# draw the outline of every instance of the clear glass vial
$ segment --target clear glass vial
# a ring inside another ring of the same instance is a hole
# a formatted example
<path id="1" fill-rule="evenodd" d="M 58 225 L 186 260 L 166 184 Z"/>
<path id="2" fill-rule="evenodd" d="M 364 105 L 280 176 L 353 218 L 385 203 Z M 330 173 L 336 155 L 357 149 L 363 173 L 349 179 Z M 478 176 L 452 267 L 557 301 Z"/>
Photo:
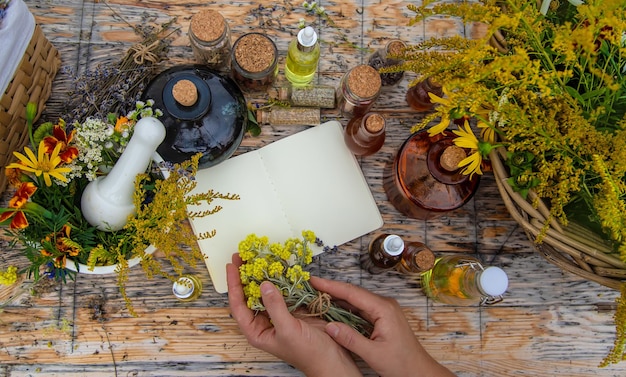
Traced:
<path id="1" fill-rule="evenodd" d="M 358 65 L 344 74 L 337 90 L 337 105 L 340 110 L 342 116 L 350 118 L 356 116 L 362 116 L 366 114 L 380 94 L 381 86 L 381 79 L 379 74 L 375 69 L 368 65 Z"/>
<path id="2" fill-rule="evenodd" d="M 188 33 L 193 52 L 195 57 L 198 62 L 205 65 L 209 68 L 217 70 L 227 70 L 230 63 L 231 45 L 231 38 L 230 29 L 228 23 L 225 19 L 219 12 L 212 10 L 204 10 L 197 13 L 192 16 Z"/>
<path id="3" fill-rule="evenodd" d="M 319 125 L 321 122 L 321 113 L 319 108 L 305 107 L 274 107 L 257 111 L 257 120 L 259 124 L 268 125 Z"/>
<path id="4" fill-rule="evenodd" d="M 273 83 L 278 71 L 278 52 L 275 43 L 266 35 L 259 33 L 247 33 L 238 38 L 233 45 L 231 56 L 231 73 L 233 78 L 244 92 L 265 91 Z"/>
<path id="5" fill-rule="evenodd" d="M 285 86 L 278 88 L 278 100 L 287 101 L 293 106 L 329 108 L 330 109 L 335 108 L 336 104 L 335 88 L 331 86 L 317 85 L 309 85 L 305 86 Z"/>

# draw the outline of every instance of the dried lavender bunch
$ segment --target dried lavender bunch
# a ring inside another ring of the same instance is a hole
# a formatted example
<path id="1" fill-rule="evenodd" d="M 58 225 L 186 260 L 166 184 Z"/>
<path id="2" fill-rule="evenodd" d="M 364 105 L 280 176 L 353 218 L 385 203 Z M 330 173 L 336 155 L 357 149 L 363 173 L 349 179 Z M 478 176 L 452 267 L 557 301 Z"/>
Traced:
<path id="1" fill-rule="evenodd" d="M 156 73 L 156 68 L 160 62 L 167 59 L 167 54 L 171 41 L 168 37 L 177 32 L 179 28 L 171 29 L 177 18 L 162 24 L 157 27 L 150 24 L 151 20 L 145 14 L 140 25 L 132 25 L 128 23 L 138 35 L 142 37 L 142 41 L 129 48 L 121 60 L 114 63 L 102 63 L 92 70 L 87 70 L 80 74 L 70 67 L 63 68 L 63 72 L 69 75 L 72 79 L 71 87 L 66 104 L 63 117 L 70 124 L 76 121 L 82 121 L 88 117 L 95 117 L 104 118 L 111 113 L 122 113 L 125 109 L 132 108 L 139 99 L 145 87 Z"/>

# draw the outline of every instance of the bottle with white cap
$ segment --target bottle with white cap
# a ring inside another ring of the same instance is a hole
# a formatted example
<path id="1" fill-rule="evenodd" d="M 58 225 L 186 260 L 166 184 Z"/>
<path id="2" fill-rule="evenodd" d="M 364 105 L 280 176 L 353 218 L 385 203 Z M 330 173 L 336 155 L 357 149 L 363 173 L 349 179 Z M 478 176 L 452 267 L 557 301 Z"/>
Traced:
<path id="1" fill-rule="evenodd" d="M 312 27 L 308 26 L 299 31 L 296 38 L 289 43 L 285 66 L 285 77 L 295 86 L 301 86 L 309 84 L 312 80 L 317 70 L 318 61 L 320 56 L 320 48 L 317 34 Z"/>
<path id="2" fill-rule="evenodd" d="M 361 259 L 361 267 L 371 273 L 376 274 L 392 269 L 400 262 L 404 248 L 404 242 L 400 236 L 392 234 L 380 234 L 371 241 L 368 249 L 368 253 L 363 255 Z"/>
<path id="3" fill-rule="evenodd" d="M 428 297 L 436 301 L 453 305 L 466 306 L 477 304 L 484 304 L 489 305 L 503 300 L 502 296 L 508 288 L 508 276 L 501 268 L 492 266 L 486 268 L 475 258 L 468 256 L 460 256 L 445 256 L 437 259 L 432 269 L 421 275 L 422 288 Z"/>
<path id="4" fill-rule="evenodd" d="M 193 301 L 199 297 L 202 291 L 202 283 L 200 279 L 196 276 L 192 275 L 182 275 L 173 285 L 172 290 L 173 294 L 180 300 L 186 302 Z"/>

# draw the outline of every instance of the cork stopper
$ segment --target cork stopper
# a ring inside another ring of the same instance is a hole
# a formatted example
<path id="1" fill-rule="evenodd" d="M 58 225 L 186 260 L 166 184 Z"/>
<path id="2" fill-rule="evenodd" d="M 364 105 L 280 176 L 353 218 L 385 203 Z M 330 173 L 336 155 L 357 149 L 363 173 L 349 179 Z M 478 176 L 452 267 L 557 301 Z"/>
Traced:
<path id="1" fill-rule="evenodd" d="M 206 42 L 211 42 L 220 38 L 224 32 L 225 26 L 226 26 L 224 17 L 219 12 L 212 10 L 204 10 L 192 16 L 190 27 L 192 33 L 200 40 Z"/>
<path id="2" fill-rule="evenodd" d="M 434 266 L 435 260 L 435 254 L 429 248 L 425 248 L 415 254 L 414 259 L 415 264 L 421 271 L 425 271 L 429 270 Z"/>
<path id="3" fill-rule="evenodd" d="M 347 78 L 347 85 L 352 93 L 358 97 L 367 98 L 374 97 L 380 90 L 382 83 L 381 78 L 376 69 L 368 65 L 359 65 L 351 70 Z"/>
<path id="4" fill-rule="evenodd" d="M 256 113 L 256 119 L 259 124 L 264 124 L 267 122 L 269 122 L 269 112 L 265 110 L 257 110 Z"/>
<path id="5" fill-rule="evenodd" d="M 395 40 L 390 42 L 389 42 L 387 46 L 387 52 L 388 54 L 396 56 L 400 54 L 406 46 L 407 45 L 403 42 L 399 40 Z"/>
<path id="6" fill-rule="evenodd" d="M 440 159 L 440 163 L 442 167 L 446 170 L 451 172 L 459 169 L 458 165 L 461 161 L 467 157 L 466 153 L 464 149 L 455 145 L 451 145 L 445 149 L 441 155 Z"/>
<path id="7" fill-rule="evenodd" d="M 172 95 L 179 104 L 183 106 L 191 106 L 195 104 L 198 99 L 198 92 L 196 87 L 194 83 L 189 80 L 184 79 L 177 82 L 172 89 Z"/>
<path id="8" fill-rule="evenodd" d="M 385 128 L 385 120 L 383 116 L 379 114 L 375 113 L 373 113 L 368 116 L 365 122 L 365 129 L 371 133 L 378 133 Z"/>
<path id="9" fill-rule="evenodd" d="M 272 41 L 267 37 L 261 34 L 255 33 L 251 33 L 243 36 L 238 40 L 234 49 L 234 55 L 236 61 L 242 69 L 248 72 L 255 73 L 262 72 L 270 67 L 275 60 L 276 48 Z"/>

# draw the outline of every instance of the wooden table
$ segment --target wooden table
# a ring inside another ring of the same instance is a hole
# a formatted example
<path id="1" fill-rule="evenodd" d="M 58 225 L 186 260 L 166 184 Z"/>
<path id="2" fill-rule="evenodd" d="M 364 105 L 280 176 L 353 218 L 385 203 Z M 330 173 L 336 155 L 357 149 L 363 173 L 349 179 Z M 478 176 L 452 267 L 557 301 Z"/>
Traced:
<path id="1" fill-rule="evenodd" d="M 613 317 L 616 292 L 564 272 L 543 260 L 505 209 L 492 175 L 486 174 L 474 199 L 461 209 L 427 222 L 404 217 L 388 202 L 382 187 L 382 169 L 409 135 L 409 129 L 422 115 L 407 111 L 404 94 L 412 76 L 407 74 L 398 87 L 385 89 L 375 107 L 385 113 L 388 123 L 387 141 L 379 153 L 359 160 L 384 219 L 384 228 L 341 246 L 336 253 L 322 255 L 314 264 L 313 273 L 323 277 L 347 281 L 399 300 L 418 338 L 435 357 L 460 376 L 495 376 L 510 375 L 543 376 L 626 375 L 626 363 L 600 370 L 596 367 L 608 352 L 614 339 Z M 128 288 L 140 317 L 131 318 L 118 293 L 115 276 L 78 276 L 75 282 L 40 288 L 36 297 L 9 287 L 0 289 L 0 303 L 17 294 L 13 301 L 0 310 L 0 374 L 7 376 L 97 376 L 292 376 L 300 373 L 274 357 L 251 347 L 240 333 L 229 312 L 226 296 L 215 293 L 204 265 L 196 270 L 206 288 L 198 301 L 181 304 L 171 293 L 171 282 L 162 278 L 146 280 L 140 267 L 132 270 Z M 161 24 L 176 15 L 180 33 L 175 36 L 166 67 L 194 61 L 186 31 L 193 13 L 211 6 L 227 17 L 234 38 L 248 31 L 263 31 L 277 43 L 281 57 L 281 73 L 288 42 L 294 37 L 300 17 L 315 23 L 323 43 L 317 83 L 336 86 L 345 70 L 366 61 L 367 55 L 393 37 L 414 43 L 429 37 L 460 34 L 470 37 L 480 33 L 480 27 L 464 25 L 458 20 L 435 17 L 411 27 L 407 26 L 410 14 L 404 1 L 321 2 L 337 27 L 328 27 L 322 20 L 305 12 L 299 1 L 152 1 L 110 0 L 110 6 L 132 23 L 140 23 L 144 14 Z M 420 290 L 417 278 L 391 272 L 373 276 L 360 269 L 358 260 L 372 237 L 381 231 L 398 233 L 409 239 L 425 242 L 437 253 L 465 253 L 479 257 L 485 264 L 501 266 L 509 273 L 510 286 L 503 302 L 491 307 L 454 307 L 431 302 Z M 61 52 L 63 65 L 81 70 L 93 66 L 109 57 L 118 58 L 139 39 L 128 25 L 115 17 L 103 1 L 52 0 L 46 1 L 26 0 L 45 33 Z M 258 138 L 247 136 L 237 153 L 251 150 L 304 129 L 300 127 L 266 127 Z M 46 115 L 52 121 L 58 115 L 70 80 L 64 72 L 57 76 Z M 0 267 L 25 261 L 3 240 Z M 324 118 L 347 122 L 334 110 L 323 111 Z M 364 375 L 376 375 L 363 364 Z"/>

